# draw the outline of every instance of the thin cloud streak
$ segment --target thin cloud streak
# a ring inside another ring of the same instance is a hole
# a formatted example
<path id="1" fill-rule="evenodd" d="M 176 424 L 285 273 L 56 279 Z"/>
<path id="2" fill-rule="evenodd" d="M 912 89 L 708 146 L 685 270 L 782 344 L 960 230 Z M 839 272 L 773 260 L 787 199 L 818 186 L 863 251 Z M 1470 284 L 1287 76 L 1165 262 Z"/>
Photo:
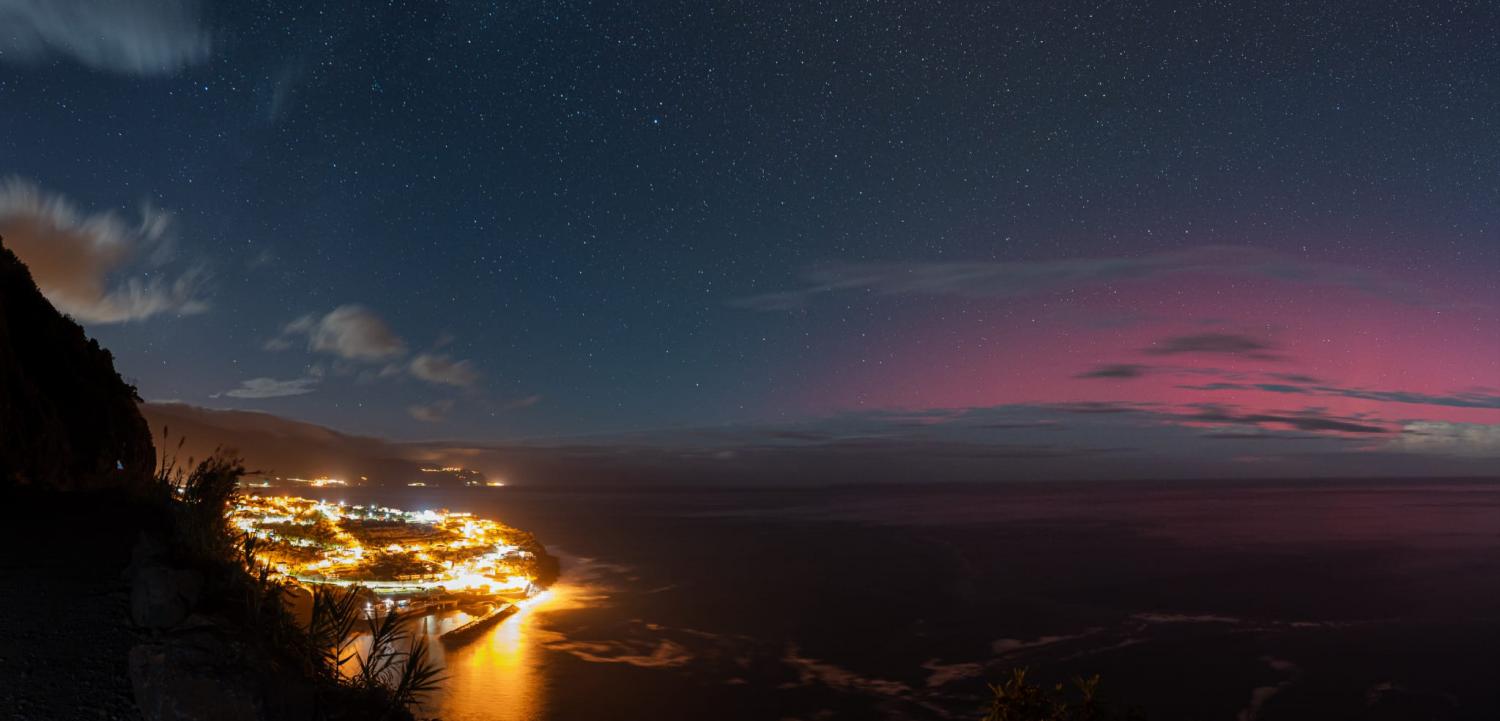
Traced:
<path id="1" fill-rule="evenodd" d="M 480 375 L 471 362 L 464 360 L 454 360 L 445 355 L 435 354 L 418 354 L 412 361 L 409 368 L 413 376 L 429 383 L 467 388 L 476 384 L 480 380 Z"/>
<path id="2" fill-rule="evenodd" d="M 203 24 L 198 3 L 193 0 L 0 0 L 0 61 L 27 64 L 40 63 L 54 57 L 66 57 L 91 68 L 119 74 L 149 76 L 169 75 L 208 59 L 213 47 L 212 37 Z"/>
<path id="3" fill-rule="evenodd" d="M 443 400 L 427 404 L 421 404 L 408 407 L 408 414 L 414 419 L 426 423 L 439 423 L 444 422 L 454 406 L 454 402 L 450 400 Z"/>
<path id="4" fill-rule="evenodd" d="M 1150 373 L 1150 367 L 1142 364 L 1110 364 L 1096 367 L 1092 370 L 1076 375 L 1075 378 L 1086 379 L 1104 379 L 1127 380 L 1140 378 Z"/>
<path id="5" fill-rule="evenodd" d="M 314 391 L 319 379 L 315 377 L 306 377 L 284 380 L 279 380 L 268 377 L 260 377 L 243 381 L 239 387 L 211 396 L 215 398 L 222 396 L 243 399 L 263 399 L 303 395 Z"/>
<path id="6" fill-rule="evenodd" d="M 1069 288 L 1196 274 L 1215 274 L 1268 279 L 1307 284 L 1342 286 L 1418 305 L 1424 304 L 1415 289 L 1375 273 L 1332 264 L 1307 261 L 1256 248 L 1236 246 L 1205 246 L 1193 249 L 1133 257 L 1011 262 L 836 262 L 808 268 L 801 275 L 805 287 L 745 297 L 731 302 L 734 306 L 753 310 L 778 311 L 800 309 L 816 297 L 843 291 L 867 290 L 887 296 L 906 295 L 951 296 L 970 298 L 1011 298 Z"/>
<path id="7" fill-rule="evenodd" d="M 1177 386 L 1185 390 L 1206 391 L 1259 391 L 1282 394 L 1349 398 L 1384 403 L 1405 404 L 1467 409 L 1500 410 L 1500 395 L 1487 392 L 1476 391 L 1445 394 L 1434 394 L 1395 390 L 1378 390 L 1322 385 L 1298 385 L 1290 383 L 1256 383 L 1217 382 L 1205 384 Z"/>
<path id="8" fill-rule="evenodd" d="M 1227 333 L 1203 333 L 1165 338 L 1142 350 L 1146 355 L 1167 356 L 1191 354 L 1200 355 L 1219 355 L 1246 358 L 1258 360 L 1280 360 L 1269 343 L 1247 335 Z"/>

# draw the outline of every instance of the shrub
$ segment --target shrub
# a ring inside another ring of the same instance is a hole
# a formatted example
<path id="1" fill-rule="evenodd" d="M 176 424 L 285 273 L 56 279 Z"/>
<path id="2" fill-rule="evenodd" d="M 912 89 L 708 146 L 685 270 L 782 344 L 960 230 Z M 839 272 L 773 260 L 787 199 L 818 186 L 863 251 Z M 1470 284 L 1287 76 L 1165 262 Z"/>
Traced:
<path id="1" fill-rule="evenodd" d="M 1028 668 L 1013 669 L 1011 676 L 1000 683 L 990 685 L 993 696 L 990 710 L 984 721 L 1145 721 L 1135 710 L 1122 713 L 1108 708 L 1098 700 L 1099 676 L 1075 679 L 1072 685 L 1057 684 L 1047 687 L 1027 681 Z"/>
<path id="2" fill-rule="evenodd" d="M 319 690 L 319 708 L 340 709 L 336 717 L 411 718 L 410 708 L 442 682 L 441 670 L 428 655 L 426 639 L 410 632 L 410 618 L 394 611 L 366 623 L 372 642 L 368 651 L 361 655 L 354 648 L 368 590 L 357 586 L 346 589 L 323 585 L 313 587 L 313 611 L 310 626 L 301 628 L 287 611 L 287 584 L 274 576 L 270 565 L 260 558 L 265 549 L 255 536 L 236 532 L 228 521 L 238 495 L 238 483 L 246 473 L 242 460 L 233 452 L 217 448 L 214 454 L 194 465 L 191 459 L 179 468 L 176 455 L 163 454 L 157 473 L 159 495 L 171 524 L 180 560 L 208 572 L 215 595 L 209 603 L 245 627 L 247 635 L 264 645 L 267 655 L 312 681 Z"/>
<path id="3" fill-rule="evenodd" d="M 427 637 L 410 632 L 411 618 L 393 609 L 380 619 L 369 617 L 366 622 L 366 631 L 370 637 L 369 649 L 363 655 L 354 648 L 359 618 L 365 613 L 361 601 L 369 593 L 359 585 L 343 589 L 328 584 L 314 587 L 312 619 L 308 630 L 314 665 L 325 680 L 361 692 L 377 700 L 384 700 L 389 707 L 409 707 L 418 703 L 422 696 L 436 689 L 442 680 L 442 669 L 428 657 Z"/>

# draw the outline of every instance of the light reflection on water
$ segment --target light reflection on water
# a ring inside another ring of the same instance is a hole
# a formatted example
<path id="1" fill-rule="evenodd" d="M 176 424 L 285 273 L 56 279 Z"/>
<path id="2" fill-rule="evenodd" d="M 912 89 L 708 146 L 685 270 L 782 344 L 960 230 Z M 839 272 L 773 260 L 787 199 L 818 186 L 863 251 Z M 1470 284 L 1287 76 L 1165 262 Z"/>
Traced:
<path id="1" fill-rule="evenodd" d="M 444 667 L 446 678 L 440 690 L 432 694 L 423 705 L 421 714 L 453 721 L 485 720 L 506 721 L 530 721 L 544 716 L 547 681 L 543 656 L 547 639 L 556 635 L 546 627 L 548 614 L 585 607 L 589 595 L 580 586 L 562 580 L 542 594 L 522 604 L 519 611 L 492 627 L 481 636 L 464 643 L 444 643 L 438 640 L 439 635 L 474 618 L 471 614 L 455 611 L 424 617 L 421 628 L 427 632 L 431 657 Z"/>

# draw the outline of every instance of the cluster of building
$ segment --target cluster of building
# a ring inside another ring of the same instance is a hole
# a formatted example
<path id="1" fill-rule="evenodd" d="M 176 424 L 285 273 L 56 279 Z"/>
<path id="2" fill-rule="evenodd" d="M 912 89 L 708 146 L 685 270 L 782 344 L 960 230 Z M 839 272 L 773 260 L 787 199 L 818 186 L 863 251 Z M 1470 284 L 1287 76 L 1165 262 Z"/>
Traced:
<path id="1" fill-rule="evenodd" d="M 466 513 L 452 513 L 445 510 L 405 511 L 388 507 L 350 505 L 297 497 L 246 495 L 236 504 L 230 520 L 236 528 L 254 538 L 257 558 L 285 576 L 309 583 L 359 584 L 379 593 L 458 592 L 522 598 L 536 592 L 536 565 L 545 552 L 528 533 Z"/>

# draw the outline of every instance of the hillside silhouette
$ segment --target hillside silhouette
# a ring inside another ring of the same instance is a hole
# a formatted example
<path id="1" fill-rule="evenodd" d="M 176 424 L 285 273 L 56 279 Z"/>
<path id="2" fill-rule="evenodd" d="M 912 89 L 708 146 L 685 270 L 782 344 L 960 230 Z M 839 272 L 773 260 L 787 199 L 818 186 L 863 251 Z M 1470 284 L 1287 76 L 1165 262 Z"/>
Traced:
<path id="1" fill-rule="evenodd" d="M 412 451 L 386 440 L 346 434 L 313 424 L 253 411 L 209 409 L 180 403 L 142 403 L 140 409 L 158 436 L 166 428 L 170 433 L 172 447 L 182 441 L 181 457 L 206 458 L 218 447 L 231 445 L 244 457 L 249 467 L 264 474 L 286 477 L 328 476 L 353 480 L 363 476 L 373 479 L 403 480 L 417 477 L 422 464 L 403 455 Z"/>
<path id="2" fill-rule="evenodd" d="M 37 486 L 66 489 L 144 486 L 150 480 L 155 458 L 150 430 L 137 408 L 137 391 L 115 371 L 112 354 L 86 335 L 81 325 L 56 311 L 41 292 L 25 265 L 0 240 L 0 430 L 0 486 Z"/>

